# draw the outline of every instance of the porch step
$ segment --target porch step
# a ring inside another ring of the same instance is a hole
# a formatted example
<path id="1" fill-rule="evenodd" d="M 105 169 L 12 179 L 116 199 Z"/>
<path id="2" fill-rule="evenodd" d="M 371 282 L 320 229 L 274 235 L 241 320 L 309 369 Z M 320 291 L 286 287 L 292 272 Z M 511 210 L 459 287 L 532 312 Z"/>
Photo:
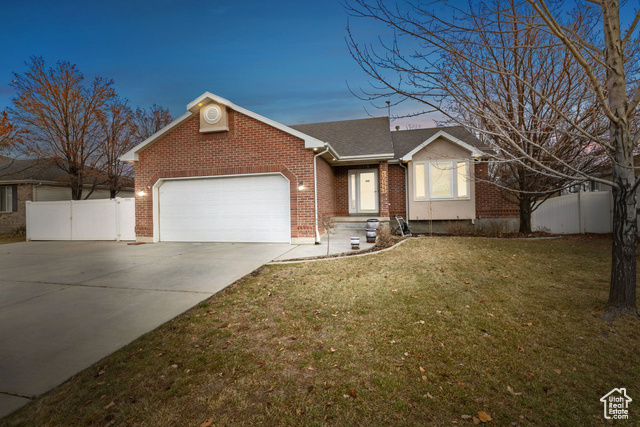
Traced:
<path id="1" fill-rule="evenodd" d="M 366 231 L 366 224 L 368 219 L 378 219 L 381 224 L 390 222 L 390 217 L 363 216 L 359 216 L 357 217 L 335 217 L 333 218 L 335 225 L 335 230 L 357 230 Z"/>

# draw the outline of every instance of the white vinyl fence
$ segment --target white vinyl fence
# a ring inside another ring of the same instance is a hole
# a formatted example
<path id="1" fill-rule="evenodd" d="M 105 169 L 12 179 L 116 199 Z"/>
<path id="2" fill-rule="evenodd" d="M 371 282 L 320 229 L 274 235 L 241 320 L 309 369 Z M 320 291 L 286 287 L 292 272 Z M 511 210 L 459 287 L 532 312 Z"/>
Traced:
<path id="1" fill-rule="evenodd" d="M 537 209 L 532 213 L 532 229 L 561 234 L 596 233 L 608 233 L 612 231 L 612 220 L 613 204 L 611 192 L 607 191 L 580 192 L 548 199 Z"/>
<path id="2" fill-rule="evenodd" d="M 104 199 L 73 201 L 26 202 L 26 224 L 27 240 L 135 240 L 135 198 L 117 198 L 115 199 Z"/>

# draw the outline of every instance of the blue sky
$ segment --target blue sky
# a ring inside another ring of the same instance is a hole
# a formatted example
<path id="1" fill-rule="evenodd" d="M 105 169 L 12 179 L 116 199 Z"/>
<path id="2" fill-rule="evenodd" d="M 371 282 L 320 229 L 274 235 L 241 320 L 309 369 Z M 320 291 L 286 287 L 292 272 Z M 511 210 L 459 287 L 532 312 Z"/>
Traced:
<path id="1" fill-rule="evenodd" d="M 347 14 L 338 0 L 314 2 L 284 0 L 276 2 L 254 1 L 223 2 L 218 0 L 181 2 L 164 0 L 146 1 L 50 1 L 32 0 L 25 2 L 4 2 L 0 25 L 0 34 L 3 41 L 0 65 L 0 110 L 10 106 L 13 90 L 9 85 L 13 72 L 23 73 L 30 55 L 43 56 L 49 66 L 62 59 L 75 63 L 88 79 L 99 76 L 115 79 L 116 91 L 135 106 L 147 107 L 154 103 L 169 108 L 174 118 L 184 113 L 187 104 L 205 91 L 210 91 L 248 109 L 285 124 L 354 119 L 387 114 L 352 96 L 346 82 L 353 87 L 366 86 L 366 78 L 350 55 L 345 42 Z M 352 22 L 358 35 L 368 38 L 376 35 L 366 22 Z M 409 119 L 402 123 L 430 123 L 424 119 Z"/>

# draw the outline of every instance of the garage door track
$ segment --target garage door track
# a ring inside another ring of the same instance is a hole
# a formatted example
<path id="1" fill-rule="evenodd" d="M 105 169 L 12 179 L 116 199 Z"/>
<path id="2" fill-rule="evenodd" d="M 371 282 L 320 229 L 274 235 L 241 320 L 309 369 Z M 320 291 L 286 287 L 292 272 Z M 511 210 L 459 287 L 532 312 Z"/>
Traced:
<path id="1" fill-rule="evenodd" d="M 131 245 L 120 242 L 29 242 L 0 245 L 0 267 L 2 271 L 0 284 L 0 418 L 6 415 L 104 357 L 204 300 L 250 272 L 290 250 L 292 246 L 286 244 L 170 243 Z"/>

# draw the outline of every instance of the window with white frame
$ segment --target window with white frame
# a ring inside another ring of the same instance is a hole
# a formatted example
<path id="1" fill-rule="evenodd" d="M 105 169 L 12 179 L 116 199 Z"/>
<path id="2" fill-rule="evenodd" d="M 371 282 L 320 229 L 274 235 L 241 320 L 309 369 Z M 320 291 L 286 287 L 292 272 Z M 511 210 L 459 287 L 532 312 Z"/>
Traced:
<path id="1" fill-rule="evenodd" d="M 451 200 L 460 199 L 470 199 L 469 164 L 467 160 L 441 161 L 441 160 L 436 161 L 420 162 L 415 162 L 413 167 L 414 175 L 414 200 L 443 199 L 447 199 Z"/>
<path id="2" fill-rule="evenodd" d="M 13 212 L 13 190 L 12 186 L 0 186 L 0 212 Z"/>
<path id="3" fill-rule="evenodd" d="M 425 183 L 426 185 L 425 167 L 425 163 L 417 163 L 414 165 L 415 187 L 414 185 L 415 191 L 415 199 L 426 199 Z"/>

